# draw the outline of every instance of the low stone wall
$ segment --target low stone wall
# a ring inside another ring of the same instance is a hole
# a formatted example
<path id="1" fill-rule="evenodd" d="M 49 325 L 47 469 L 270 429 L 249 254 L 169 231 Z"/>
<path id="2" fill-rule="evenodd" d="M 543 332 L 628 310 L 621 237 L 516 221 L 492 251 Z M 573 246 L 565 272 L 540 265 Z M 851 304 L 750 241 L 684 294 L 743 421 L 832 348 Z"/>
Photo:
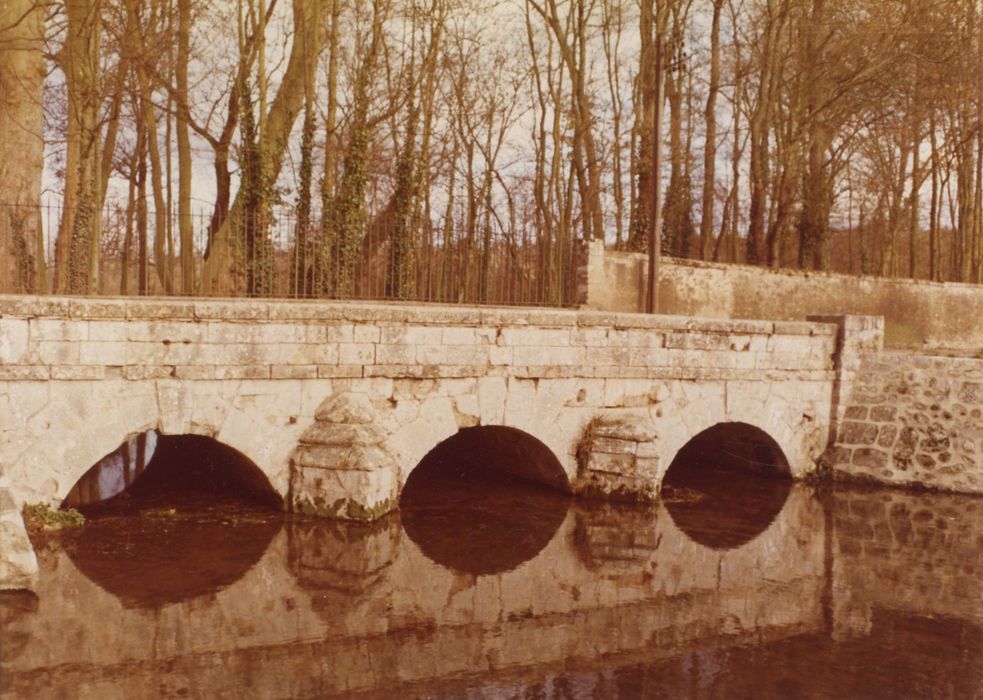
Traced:
<path id="1" fill-rule="evenodd" d="M 841 419 L 833 447 L 827 452 L 826 460 L 837 475 L 898 484 L 970 493 L 983 493 L 983 360 L 919 355 L 901 351 L 864 355 L 850 389 L 842 402 Z"/>
<path id="2" fill-rule="evenodd" d="M 945 350 L 973 356 L 983 350 L 983 286 L 796 271 L 661 258 L 659 293 L 660 309 L 664 313 L 719 318 L 803 319 L 810 316 L 851 314 L 885 317 L 885 342 L 888 347 L 932 351 Z M 644 293 L 647 274 L 647 255 L 607 251 L 601 243 L 592 243 L 588 253 L 588 292 L 584 301 L 589 308 L 623 312 L 644 310 Z"/>

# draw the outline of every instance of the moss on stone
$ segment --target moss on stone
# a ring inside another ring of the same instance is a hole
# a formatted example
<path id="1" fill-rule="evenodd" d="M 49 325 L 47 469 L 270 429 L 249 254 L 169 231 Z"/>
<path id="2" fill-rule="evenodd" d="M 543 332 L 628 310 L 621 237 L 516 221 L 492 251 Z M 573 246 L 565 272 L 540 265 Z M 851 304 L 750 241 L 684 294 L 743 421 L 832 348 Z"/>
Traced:
<path id="1" fill-rule="evenodd" d="M 84 526 L 85 518 L 81 513 L 73 508 L 62 510 L 55 510 L 45 503 L 24 505 L 23 512 L 25 523 L 28 529 L 39 531 L 53 531 Z"/>
<path id="2" fill-rule="evenodd" d="M 330 504 L 313 503 L 310 499 L 304 498 L 293 501 L 293 511 L 301 514 L 330 519 L 352 520 L 367 522 L 376 520 L 395 510 L 397 505 L 393 499 L 386 499 L 372 506 L 366 506 L 352 499 L 343 498 L 336 500 Z"/>

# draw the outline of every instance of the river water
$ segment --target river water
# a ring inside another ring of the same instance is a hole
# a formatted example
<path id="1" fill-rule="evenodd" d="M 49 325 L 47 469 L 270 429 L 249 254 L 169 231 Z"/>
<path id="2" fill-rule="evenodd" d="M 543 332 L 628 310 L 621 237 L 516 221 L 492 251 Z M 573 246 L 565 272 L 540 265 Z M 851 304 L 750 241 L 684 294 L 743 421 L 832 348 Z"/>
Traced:
<path id="1" fill-rule="evenodd" d="M 95 508 L 81 531 L 35 536 L 42 571 L 37 595 L 0 595 L 0 698 L 445 698 L 983 698 L 983 499 L 937 494 L 802 485 L 741 475 L 711 474 L 706 480 L 675 485 L 653 509 L 582 503 L 548 492 L 482 477 L 426 485 L 405 496 L 402 511 L 370 526 L 293 517 L 254 505 L 145 488 L 109 507 Z"/>

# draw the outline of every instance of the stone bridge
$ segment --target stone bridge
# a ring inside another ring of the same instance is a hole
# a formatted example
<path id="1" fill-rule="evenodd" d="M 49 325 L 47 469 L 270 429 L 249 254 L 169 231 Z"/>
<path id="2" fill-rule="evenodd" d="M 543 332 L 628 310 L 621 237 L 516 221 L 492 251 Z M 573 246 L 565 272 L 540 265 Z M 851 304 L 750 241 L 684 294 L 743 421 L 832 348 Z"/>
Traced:
<path id="1" fill-rule="evenodd" d="M 12 538 L 24 530 L 17 511 L 26 502 L 60 503 L 87 470 L 130 438 L 153 429 L 165 435 L 202 434 L 234 448 L 255 463 L 290 509 L 345 518 L 372 519 L 393 509 L 412 470 L 430 450 L 465 428 L 489 428 L 487 448 L 505 455 L 521 476 L 578 493 L 652 499 L 677 452 L 697 435 L 719 424 L 743 424 L 749 437 L 780 449 L 794 478 L 813 472 L 828 443 L 844 388 L 856 372 L 858 352 L 881 349 L 881 320 L 865 317 L 826 318 L 821 322 L 735 321 L 581 311 L 298 302 L 0 297 L 0 501 L 0 525 Z M 6 560 L 16 558 L 13 547 L 5 547 Z"/>

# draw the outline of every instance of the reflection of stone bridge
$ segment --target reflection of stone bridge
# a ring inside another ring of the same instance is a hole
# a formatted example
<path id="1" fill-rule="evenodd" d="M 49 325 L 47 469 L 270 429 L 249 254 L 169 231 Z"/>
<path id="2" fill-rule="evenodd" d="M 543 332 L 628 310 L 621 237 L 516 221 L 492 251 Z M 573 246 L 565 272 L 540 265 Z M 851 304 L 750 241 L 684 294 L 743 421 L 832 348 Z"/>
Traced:
<path id="1" fill-rule="evenodd" d="M 747 546 L 721 552 L 693 543 L 677 529 L 665 509 L 607 520 L 604 511 L 571 509 L 559 530 L 537 557 L 508 572 L 476 577 L 431 563 L 392 519 L 353 538 L 351 529 L 323 521 L 288 522 L 256 565 L 229 588 L 155 609 L 131 607 L 87 578 L 64 551 L 43 553 L 37 610 L 4 621 L 0 698 L 84 696 L 92 692 L 103 698 L 148 698 L 190 691 L 193 697 L 221 697 L 248 687 L 250 697 L 309 697 L 375 690 L 393 694 L 399 686 L 468 676 L 541 674 L 574 662 L 580 670 L 610 661 L 670 657 L 697 645 L 711 648 L 821 631 L 825 572 L 824 541 L 822 508 L 806 489 L 797 489 L 771 527 Z M 234 692 L 228 687 L 230 677 L 244 679 Z"/>
<path id="2" fill-rule="evenodd" d="M 436 692 L 433 688 L 520 688 L 570 673 L 603 682 L 612 669 L 659 664 L 679 665 L 701 653 L 709 683 L 719 673 L 723 689 L 760 688 L 786 664 L 811 670 L 826 663 L 830 642 L 845 644 L 843 653 L 880 660 L 888 653 L 892 678 L 908 668 L 958 676 L 952 697 L 973 697 L 983 679 L 978 653 L 983 649 L 983 562 L 978 556 L 982 524 L 972 498 L 929 494 L 837 492 L 817 500 L 810 488 L 796 487 L 772 525 L 747 544 L 730 550 L 715 550 L 689 540 L 662 504 L 652 514 L 573 508 L 540 555 L 508 572 L 476 577 L 433 564 L 391 518 L 375 527 L 342 525 L 320 520 L 288 521 L 253 567 L 229 587 L 155 607 L 127 604 L 87 577 L 67 553 L 45 549 L 36 609 L 0 608 L 0 699 L 27 697 L 318 697 L 372 692 L 389 697 Z M 922 642 L 885 649 L 884 620 L 941 620 L 964 635 L 965 659 L 939 660 Z M 725 673 L 720 664 L 743 645 L 770 651 L 766 670 L 754 664 Z M 774 696 L 813 696 L 816 688 L 789 691 Z M 691 677 L 673 695 L 692 695 Z M 936 525 L 940 518 L 951 524 L 943 535 Z M 808 684 L 808 670 L 794 682 Z"/>
<path id="3" fill-rule="evenodd" d="M 782 450 L 795 477 L 811 471 L 827 445 L 838 369 L 836 324 L 718 320 L 582 312 L 286 302 L 5 298 L 0 299 L 0 492 L 9 488 L 13 503 L 61 501 L 87 469 L 128 439 L 154 428 L 164 435 L 205 434 L 242 452 L 264 472 L 273 488 L 298 509 L 343 517 L 372 518 L 393 508 L 411 469 L 437 444 L 467 426 L 504 426 L 548 449 L 550 465 L 530 461 L 522 475 L 574 490 L 652 497 L 673 457 L 691 438 L 714 425 L 739 421 Z M 853 323 L 843 346 L 853 350 L 881 341 L 875 325 Z"/>

